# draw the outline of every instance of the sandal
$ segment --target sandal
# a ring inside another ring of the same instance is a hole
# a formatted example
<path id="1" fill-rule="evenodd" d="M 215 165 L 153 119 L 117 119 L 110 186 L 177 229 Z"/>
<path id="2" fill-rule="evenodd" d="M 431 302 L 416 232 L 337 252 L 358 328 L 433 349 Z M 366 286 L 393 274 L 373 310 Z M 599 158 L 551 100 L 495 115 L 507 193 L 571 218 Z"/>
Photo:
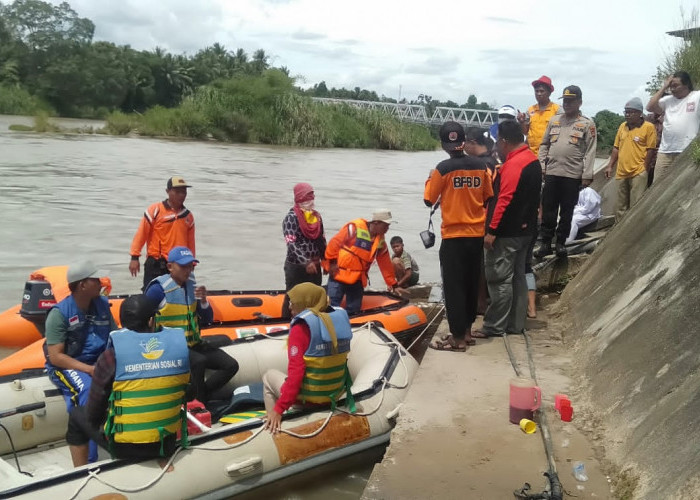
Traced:
<path id="1" fill-rule="evenodd" d="M 475 338 L 484 339 L 491 337 L 492 336 L 480 329 L 476 329 L 471 331 L 471 337 Z"/>
<path id="2" fill-rule="evenodd" d="M 476 342 L 473 338 L 469 337 L 470 338 L 465 338 L 465 342 L 467 346 L 475 346 Z M 444 334 L 440 336 L 440 340 L 443 341 L 448 341 L 448 339 L 453 336 L 450 334 Z"/>
<path id="3" fill-rule="evenodd" d="M 451 335 L 449 335 L 447 340 L 438 340 L 433 343 L 429 344 L 430 348 L 440 351 L 464 352 L 468 349 L 466 344 L 461 345 L 452 343 L 453 339 Z"/>

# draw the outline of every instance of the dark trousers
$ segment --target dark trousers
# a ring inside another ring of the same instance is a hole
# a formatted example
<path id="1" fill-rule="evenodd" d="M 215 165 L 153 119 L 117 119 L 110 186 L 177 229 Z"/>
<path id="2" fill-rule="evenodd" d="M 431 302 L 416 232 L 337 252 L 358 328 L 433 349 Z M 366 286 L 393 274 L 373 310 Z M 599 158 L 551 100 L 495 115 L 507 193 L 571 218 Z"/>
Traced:
<path id="1" fill-rule="evenodd" d="M 108 449 L 108 444 L 102 426 L 98 427 L 91 425 L 87 418 L 86 406 L 79 406 L 72 409 L 69 416 L 68 427 L 66 435 L 66 440 L 69 445 L 78 446 L 85 445 L 89 440 L 94 442 L 104 449 Z M 114 443 L 113 447 L 114 457 L 123 459 L 154 458 L 160 456 L 160 451 L 161 445 L 159 441 L 155 443 Z M 165 457 L 173 454 L 176 448 L 176 436 L 173 434 L 163 437 L 163 453 Z"/>
<path id="2" fill-rule="evenodd" d="M 327 292 L 332 306 L 336 307 L 340 307 L 344 296 L 346 300 L 345 310 L 349 314 L 358 313 L 362 307 L 362 300 L 364 292 L 364 288 L 361 281 L 351 284 L 346 284 L 335 280 L 329 277 L 327 288 Z"/>
<path id="3" fill-rule="evenodd" d="M 212 399 L 222 399 L 215 392 L 225 386 L 237 372 L 239 368 L 238 362 L 224 351 L 208 343 L 206 339 L 189 348 L 189 356 L 191 376 L 191 385 L 194 393 L 187 395 L 196 397 L 200 402 L 205 403 Z M 205 381 L 205 372 L 208 368 L 213 372 Z"/>
<path id="4" fill-rule="evenodd" d="M 491 250 L 485 250 L 485 272 L 491 301 L 484 317 L 483 329 L 485 333 L 492 335 L 500 335 L 506 332 L 511 333 L 520 333 L 524 331 L 527 306 L 527 285 L 525 277 L 526 258 L 531 237 L 497 237 Z"/>
<path id="5" fill-rule="evenodd" d="M 476 318 L 480 275 L 483 246 L 483 237 L 462 237 L 456 238 L 442 239 L 439 254 L 446 312 L 450 331 L 456 340 L 463 340 Z"/>
<path id="6" fill-rule="evenodd" d="M 157 259 L 151 256 L 148 256 L 144 264 L 143 275 L 143 285 L 142 291 L 145 290 L 149 283 L 154 279 L 162 275 L 168 274 L 169 272 L 167 268 L 167 260 L 163 258 Z"/>
<path id="7" fill-rule="evenodd" d="M 322 280 L 322 275 L 319 268 L 319 273 L 309 274 L 306 270 L 306 265 L 296 264 L 285 261 L 284 267 L 285 281 L 285 290 L 288 291 L 295 286 L 301 283 L 308 282 L 321 286 Z M 282 318 L 291 318 L 289 306 L 289 297 L 285 295 L 282 310 Z"/>
<path id="8" fill-rule="evenodd" d="M 539 238 L 546 244 L 551 243 L 556 231 L 556 242 L 563 245 L 569 236 L 574 208 L 578 201 L 581 179 L 576 179 L 558 176 L 546 175 L 542 196 L 542 221 Z M 559 221 L 557 226 L 557 217 Z"/>

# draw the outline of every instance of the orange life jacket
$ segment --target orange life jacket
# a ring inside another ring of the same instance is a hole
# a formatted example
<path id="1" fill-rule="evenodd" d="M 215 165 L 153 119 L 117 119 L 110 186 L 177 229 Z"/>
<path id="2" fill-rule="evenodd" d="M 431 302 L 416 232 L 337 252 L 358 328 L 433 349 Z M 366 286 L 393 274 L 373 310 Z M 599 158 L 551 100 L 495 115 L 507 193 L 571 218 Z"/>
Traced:
<path id="1" fill-rule="evenodd" d="M 367 286 L 369 269 L 377 254 L 383 251 L 387 251 L 386 244 L 384 237 L 379 235 L 371 238 L 367 222 L 363 219 L 356 219 L 347 224 L 343 245 L 339 252 L 337 260 L 338 272 L 334 277 L 335 280 L 346 284 L 354 284 L 361 279 L 363 287 Z M 343 236 L 341 231 L 336 237 Z"/>

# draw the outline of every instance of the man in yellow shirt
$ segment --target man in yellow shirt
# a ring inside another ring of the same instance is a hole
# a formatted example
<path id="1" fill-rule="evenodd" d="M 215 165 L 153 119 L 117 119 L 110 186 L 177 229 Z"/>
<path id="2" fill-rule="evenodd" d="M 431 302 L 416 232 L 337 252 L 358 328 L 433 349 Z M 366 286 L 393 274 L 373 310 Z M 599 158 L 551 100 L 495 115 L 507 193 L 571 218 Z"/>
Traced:
<path id="1" fill-rule="evenodd" d="M 550 78 L 544 75 L 532 82 L 537 103 L 529 107 L 526 113 L 519 113 L 517 118 L 521 126 L 523 134 L 527 136 L 527 142 L 530 149 L 535 155 L 538 155 L 540 145 L 542 141 L 546 127 L 549 121 L 553 116 L 562 112 L 558 104 L 551 102 L 550 96 L 554 89 Z"/>
<path id="2" fill-rule="evenodd" d="M 606 178 L 610 178 L 613 168 L 617 165 L 615 177 L 617 186 L 616 222 L 624 216 L 625 212 L 637 203 L 644 193 L 647 187 L 647 178 L 653 156 L 649 151 L 657 148 L 657 134 L 653 124 L 645 120 L 643 113 L 643 104 L 640 98 L 635 97 L 625 104 L 624 111 L 626 121 L 621 124 L 617 131 L 611 156 L 605 171 Z"/>

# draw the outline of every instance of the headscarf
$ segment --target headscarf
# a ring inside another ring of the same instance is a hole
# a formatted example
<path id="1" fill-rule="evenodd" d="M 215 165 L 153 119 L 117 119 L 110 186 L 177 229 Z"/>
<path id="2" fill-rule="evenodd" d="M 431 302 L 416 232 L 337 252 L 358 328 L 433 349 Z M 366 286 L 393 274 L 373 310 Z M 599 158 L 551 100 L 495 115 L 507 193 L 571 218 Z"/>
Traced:
<path id="1" fill-rule="evenodd" d="M 333 352 L 337 354 L 337 337 L 335 329 L 329 314 L 325 312 L 329 306 L 328 296 L 325 289 L 308 281 L 297 285 L 287 292 L 291 303 L 298 309 L 308 310 L 321 319 L 329 333 L 333 344 Z"/>
<path id="2" fill-rule="evenodd" d="M 306 238 L 313 240 L 319 238 L 322 234 L 322 220 L 320 214 L 315 210 L 305 210 L 301 208 L 300 204 L 314 199 L 314 194 L 313 187 L 307 183 L 299 183 L 294 186 L 294 205 L 293 209 L 297 217 L 300 229 Z"/>

